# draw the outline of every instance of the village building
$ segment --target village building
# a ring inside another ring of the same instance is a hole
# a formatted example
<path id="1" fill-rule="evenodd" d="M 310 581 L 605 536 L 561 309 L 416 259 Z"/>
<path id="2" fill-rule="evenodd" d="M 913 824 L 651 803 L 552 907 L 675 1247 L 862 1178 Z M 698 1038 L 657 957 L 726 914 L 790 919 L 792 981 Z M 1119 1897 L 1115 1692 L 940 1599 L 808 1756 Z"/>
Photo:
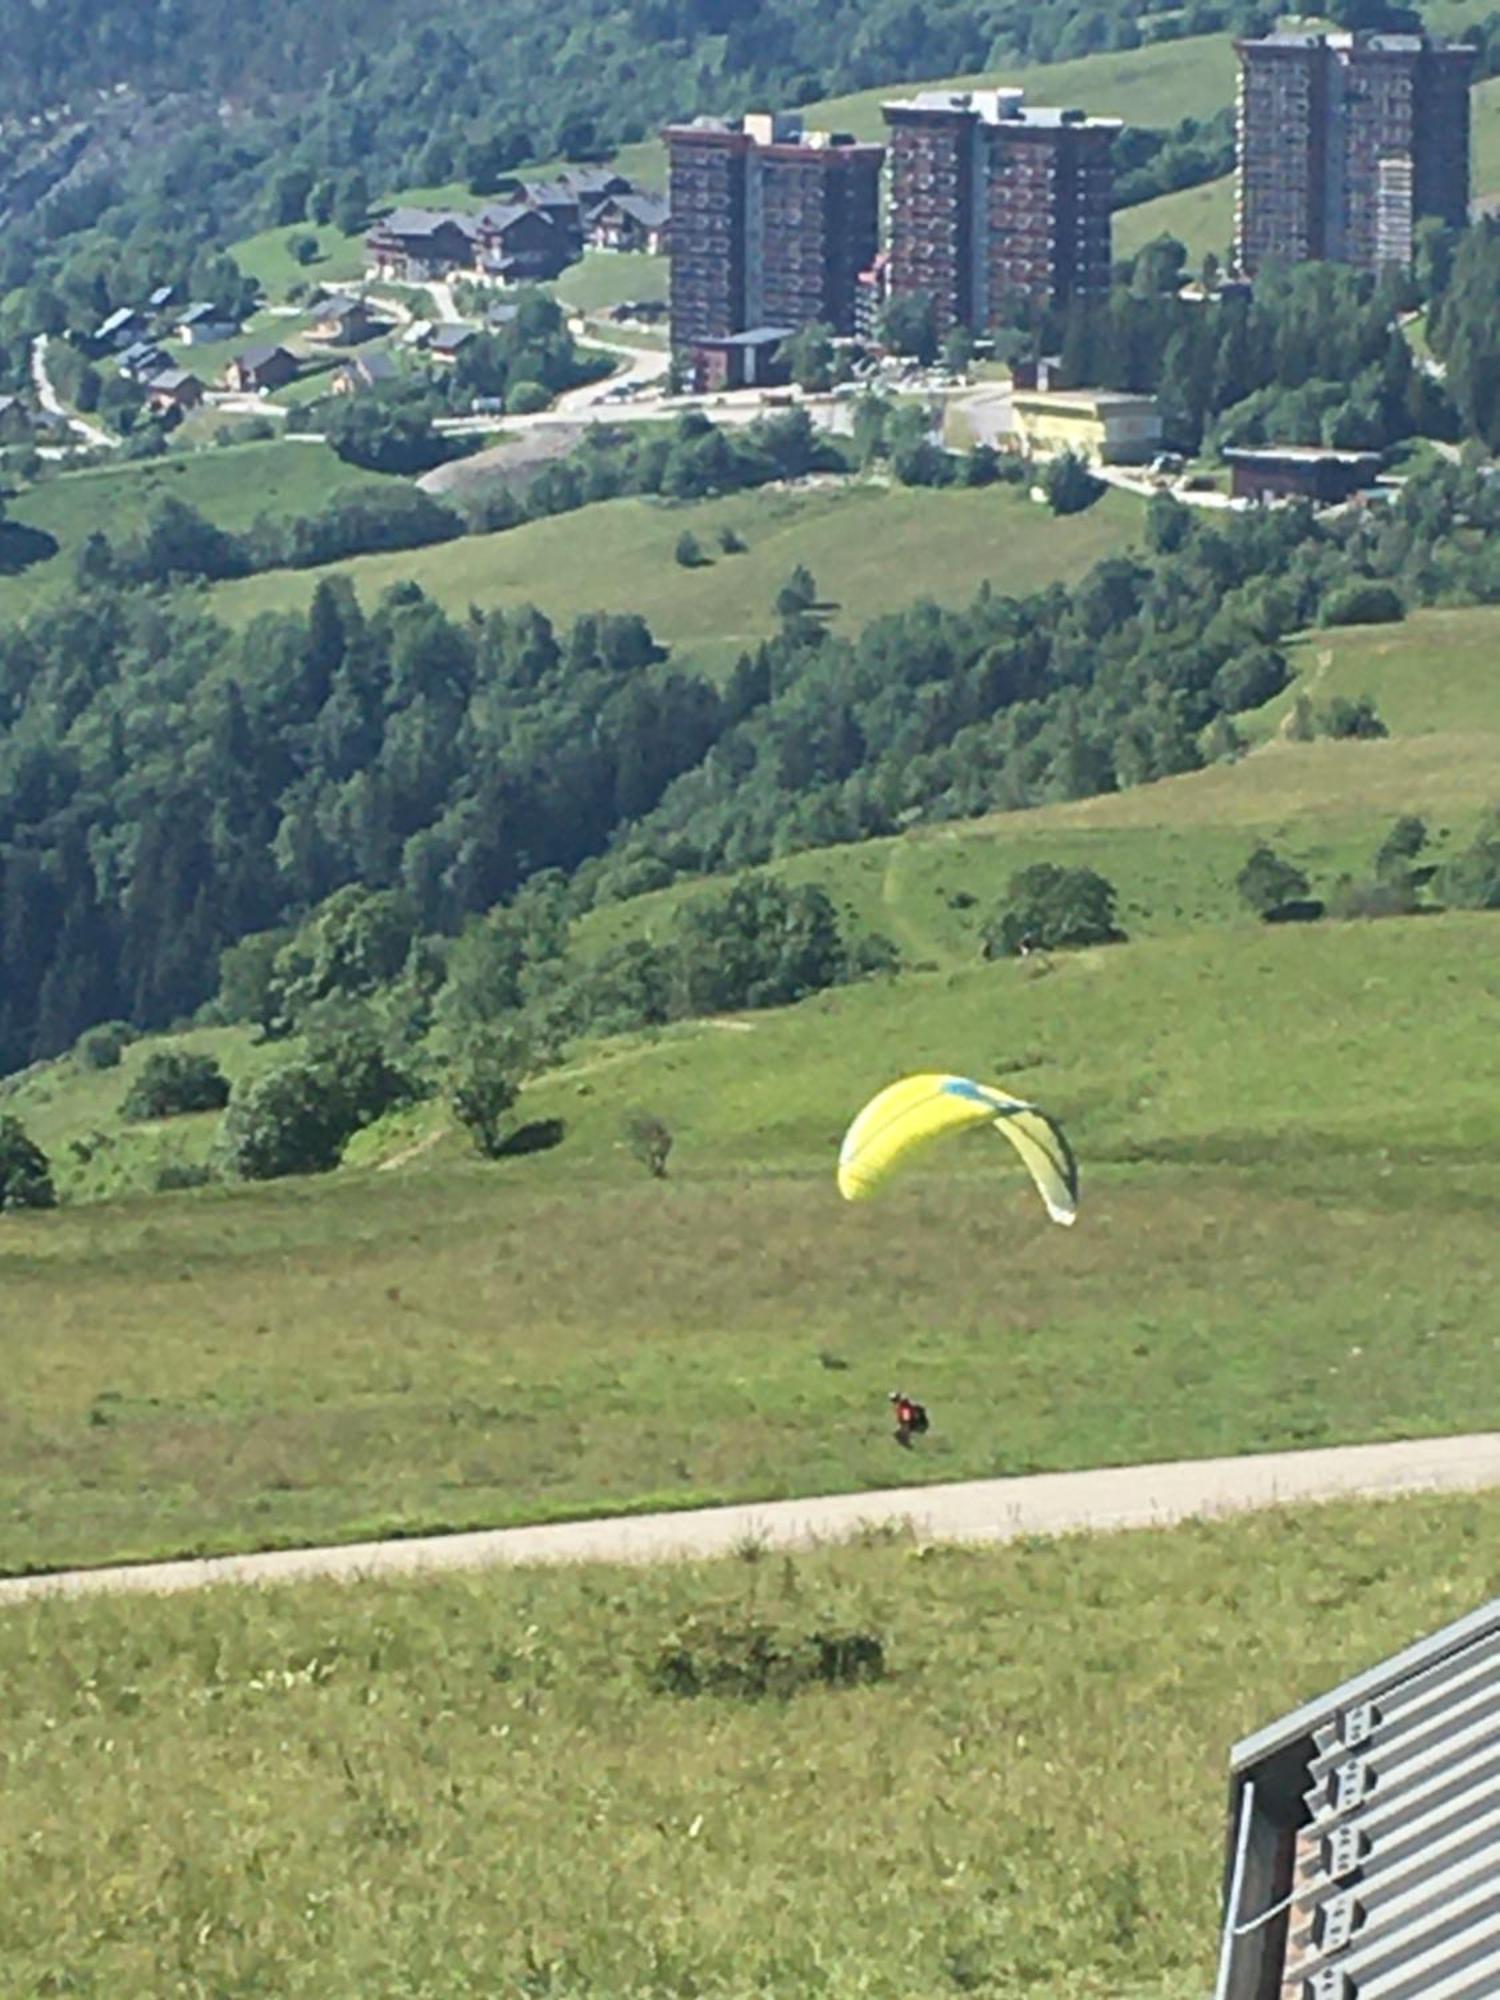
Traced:
<path id="1" fill-rule="evenodd" d="M 1340 505 L 1361 490 L 1374 486 L 1383 464 L 1380 453 L 1286 445 L 1260 448 L 1225 448 L 1223 455 L 1231 470 L 1231 491 L 1234 498 L 1261 503 L 1301 498 L 1322 505 Z"/>
<path id="2" fill-rule="evenodd" d="M 227 387 L 245 393 L 262 392 L 281 387 L 295 378 L 298 372 L 297 362 L 287 350 L 277 345 L 260 344 L 246 348 L 228 363 L 223 376 Z"/>
<path id="3" fill-rule="evenodd" d="M 357 356 L 342 364 L 334 373 L 331 386 L 334 395 L 348 395 L 379 388 L 400 379 L 400 371 L 393 357 L 383 350 L 377 349 Z"/>
<path id="4" fill-rule="evenodd" d="M 195 374 L 179 368 L 168 368 L 148 379 L 145 386 L 148 405 L 157 414 L 178 419 L 203 403 L 204 386 Z"/>
<path id="5" fill-rule="evenodd" d="M 205 345 L 219 343 L 233 338 L 238 330 L 237 324 L 213 304 L 200 302 L 187 306 L 176 324 L 176 336 L 184 345 Z"/>
<path id="6" fill-rule="evenodd" d="M 587 223 L 587 240 L 592 247 L 613 251 L 662 254 L 668 247 L 670 206 L 664 197 L 641 193 L 610 194 L 593 211 Z"/>
<path id="7" fill-rule="evenodd" d="M 1146 463 L 1160 451 L 1162 439 L 1161 417 L 1154 396 L 1113 391 L 1036 389 L 1014 391 L 1011 411 L 1020 448 L 1027 456 L 1046 456 L 1070 452 L 1093 465 L 1129 465 Z"/>
<path id="8" fill-rule="evenodd" d="M 399 207 L 373 225 L 365 238 L 366 267 L 374 278 L 391 282 L 419 283 L 475 268 L 477 231 L 476 217 L 463 214 Z"/>

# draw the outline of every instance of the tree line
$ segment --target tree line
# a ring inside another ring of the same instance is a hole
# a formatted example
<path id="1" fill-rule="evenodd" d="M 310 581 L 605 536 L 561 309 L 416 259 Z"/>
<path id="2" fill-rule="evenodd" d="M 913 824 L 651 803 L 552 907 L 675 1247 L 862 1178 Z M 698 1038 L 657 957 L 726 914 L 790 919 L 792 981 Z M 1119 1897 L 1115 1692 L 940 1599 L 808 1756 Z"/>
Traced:
<path id="1" fill-rule="evenodd" d="M 1406 603 L 1500 598 L 1500 493 L 1477 473 L 1444 467 L 1419 478 L 1381 515 L 1315 520 L 1303 508 L 1211 519 L 1162 496 L 1150 504 L 1144 550 L 1104 561 L 1077 585 L 1016 599 L 986 588 L 961 612 L 920 603 L 844 639 L 825 630 L 810 575 L 782 593 L 779 635 L 743 657 L 721 688 L 667 657 L 640 616 L 595 614 L 561 630 L 529 607 L 449 617 L 413 584 L 396 585 L 366 614 L 345 581 L 324 579 L 305 614 L 268 614 L 231 633 L 191 601 L 101 585 L 0 635 L 0 1069 L 66 1049 L 90 1024 L 116 1018 L 154 1029 L 186 1017 L 213 996 L 222 949 L 295 920 L 347 884 L 405 893 L 426 932 L 450 934 L 547 871 L 560 871 L 578 908 L 815 845 L 1145 781 L 1233 752 L 1233 715 L 1274 695 L 1288 674 L 1278 642 L 1336 606 L 1352 582 L 1383 581 Z"/>

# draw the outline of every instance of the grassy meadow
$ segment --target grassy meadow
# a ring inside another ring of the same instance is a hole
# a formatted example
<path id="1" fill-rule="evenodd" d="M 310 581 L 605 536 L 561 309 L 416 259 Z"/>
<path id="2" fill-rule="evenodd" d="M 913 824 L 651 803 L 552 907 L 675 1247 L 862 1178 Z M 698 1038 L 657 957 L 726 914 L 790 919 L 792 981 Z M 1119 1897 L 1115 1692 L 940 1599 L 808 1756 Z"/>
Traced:
<path id="1" fill-rule="evenodd" d="M 629 497 L 487 536 L 472 536 L 428 549 L 356 558 L 318 571 L 275 571 L 216 587 L 209 600 L 226 620 L 239 623 L 264 610 L 305 609 L 319 578 L 335 571 L 348 575 L 368 605 L 390 584 L 410 577 L 452 611 L 533 602 L 558 621 L 595 609 L 640 611 L 659 637 L 714 672 L 730 668 L 739 653 L 775 630 L 774 596 L 798 562 L 812 570 L 837 630 L 851 631 L 922 594 L 951 605 L 967 602 L 983 579 L 1017 594 L 1078 577 L 1102 557 L 1130 544 L 1141 509 L 1132 496 L 1111 493 L 1084 514 L 1059 519 L 1010 488 L 927 490 L 842 482 L 789 490 L 763 489 L 690 504 Z M 678 538 L 687 530 L 696 535 L 708 560 L 688 569 L 674 559 Z M 748 544 L 743 553 L 722 555 L 716 537 L 730 527 Z"/>
<path id="2" fill-rule="evenodd" d="M 1229 1743 L 1482 1601 L 1493 1591 L 1500 1499 L 1490 1496 L 1320 1508 L 1125 1536 L 1036 1540 L 1003 1549 L 934 1548 L 900 1538 L 782 1557 L 626 1571 L 599 1568 L 27 1606 L 0 1617 L 0 1835 L 9 1857 L 0 1926 L 7 1995 L 262 1994 L 281 2000 L 476 2000 L 503 1993 L 567 2000 L 747 2000 L 813 1992 L 837 2000 L 1065 1994 L 1108 2000 L 1202 2000 L 1214 1971 Z M 764 1699 L 657 1692 L 651 1672 L 664 1650 L 714 1628 L 767 1631 L 783 1646 L 829 1628 L 879 1639 L 884 1677 Z"/>
<path id="3" fill-rule="evenodd" d="M 1234 226 L 1234 178 L 1230 175 L 1116 211 L 1113 220 L 1112 250 L 1117 258 L 1133 257 L 1150 241 L 1164 234 L 1175 237 L 1187 248 L 1187 273 L 1195 277 L 1210 251 L 1227 267 Z"/>
<path id="4" fill-rule="evenodd" d="M 1489 916 L 1281 930 L 1227 927 L 1068 956 L 1044 975 L 1017 963 L 917 975 L 819 996 L 791 1010 L 587 1048 L 527 1089 L 521 1115 L 566 1125 L 555 1150 L 482 1166 L 431 1104 L 361 1145 L 362 1165 L 322 1183 L 116 1201 L 8 1221 L 0 1249 L 6 1303 L 0 1570 L 883 1484 L 1443 1431 L 1496 1421 L 1493 1206 L 1500 1189 L 1500 1120 L 1490 1062 Z M 890 1076 L 927 1066 L 1009 1078 L 1062 1116 L 1084 1163 L 1086 1209 L 1076 1232 L 1050 1229 L 999 1140 L 957 1145 L 869 1208 L 840 1205 L 831 1178 L 838 1138 L 857 1105 Z M 928 1450 L 898 1466 L 884 1429 L 883 1393 L 900 1380 L 916 1383 L 937 1418 Z M 677 1135 L 670 1181 L 650 1183 L 622 1146 L 623 1118 L 643 1104 Z"/>
<path id="5" fill-rule="evenodd" d="M 167 455 L 158 459 L 106 465 L 47 476 L 6 502 L 6 520 L 51 538 L 56 552 L 15 573 L 0 576 L 0 623 L 62 598 L 73 587 L 73 561 L 89 534 L 100 530 L 117 541 L 142 528 L 151 505 L 170 494 L 230 531 L 247 528 L 263 512 L 293 515 L 316 511 L 338 490 L 381 477 L 346 466 L 324 443 L 272 440 Z"/>
<path id="6" fill-rule="evenodd" d="M 669 261 L 664 255 L 587 250 L 579 261 L 565 269 L 553 288 L 559 300 L 570 309 L 587 315 L 624 302 L 666 299 Z"/>

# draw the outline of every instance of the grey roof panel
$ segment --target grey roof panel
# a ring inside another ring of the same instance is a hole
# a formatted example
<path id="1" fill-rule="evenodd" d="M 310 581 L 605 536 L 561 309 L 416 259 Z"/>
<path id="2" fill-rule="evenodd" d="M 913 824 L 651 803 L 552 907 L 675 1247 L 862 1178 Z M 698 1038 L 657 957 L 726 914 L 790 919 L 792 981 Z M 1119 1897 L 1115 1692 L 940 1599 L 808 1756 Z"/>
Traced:
<path id="1" fill-rule="evenodd" d="M 1257 1770 L 1303 1745 L 1305 1780 L 1300 1826 L 1281 1892 L 1293 1896 L 1284 1958 L 1289 1991 L 1309 2000 L 1489 2000 L 1500 1994 L 1500 1605 L 1499 1599 L 1236 1746 L 1232 1759 L 1236 1777 L 1254 1786 Z M 1237 1973 L 1241 1942 L 1227 1937 L 1219 1991 L 1225 2000 L 1256 1990 L 1259 1968 Z M 1230 1909 L 1227 1924 L 1244 1932 L 1244 1914 Z M 1243 1947 L 1244 1961 L 1267 1949 L 1260 1944 Z"/>

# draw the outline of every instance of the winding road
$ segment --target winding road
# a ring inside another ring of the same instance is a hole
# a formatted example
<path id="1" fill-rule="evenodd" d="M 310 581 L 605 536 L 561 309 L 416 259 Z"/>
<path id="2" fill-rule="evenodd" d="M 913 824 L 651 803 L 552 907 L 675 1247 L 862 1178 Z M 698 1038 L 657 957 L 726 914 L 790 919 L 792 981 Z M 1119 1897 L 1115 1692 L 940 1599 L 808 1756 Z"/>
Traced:
<path id="1" fill-rule="evenodd" d="M 1500 1486 L 1500 1433 L 1462 1436 L 862 1492 L 785 1501 L 256 1554 L 75 1571 L 0 1581 L 0 1609 L 51 1596 L 78 1597 L 125 1592 L 166 1593 L 231 1583 L 260 1585 L 320 1579 L 353 1581 L 520 1564 L 584 1562 L 645 1562 L 726 1555 L 755 1542 L 769 1548 L 802 1547 L 875 1529 L 908 1528 L 924 1540 L 996 1544 L 1031 1535 L 1145 1528 L 1284 1505 L 1429 1493 L 1462 1493 Z"/>
<path id="2" fill-rule="evenodd" d="M 91 447 L 113 449 L 118 447 L 119 440 L 101 427 L 65 409 L 56 391 L 47 368 L 48 335 L 43 333 L 36 336 L 32 345 L 30 359 L 31 373 L 39 404 L 46 413 L 65 419 L 73 433 Z"/>

